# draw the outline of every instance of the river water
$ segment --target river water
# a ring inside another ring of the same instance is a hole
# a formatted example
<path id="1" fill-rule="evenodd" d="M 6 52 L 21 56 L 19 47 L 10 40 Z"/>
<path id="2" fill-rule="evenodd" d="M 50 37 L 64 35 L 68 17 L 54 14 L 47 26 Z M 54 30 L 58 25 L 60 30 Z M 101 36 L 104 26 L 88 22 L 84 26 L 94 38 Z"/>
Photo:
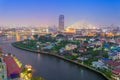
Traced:
<path id="1" fill-rule="evenodd" d="M 30 52 L 22 50 L 16 48 L 11 45 L 12 42 L 16 41 L 16 38 L 14 37 L 1 37 L 0 40 L 0 44 L 2 47 L 4 53 L 11 53 L 16 55 L 19 60 L 24 64 L 22 65 L 29 64 L 33 66 L 33 76 L 41 76 L 45 78 L 45 80 L 107 80 L 104 77 L 92 71 L 85 68 L 69 62 L 52 56 L 41 54 L 37 54 L 33 52 Z"/>

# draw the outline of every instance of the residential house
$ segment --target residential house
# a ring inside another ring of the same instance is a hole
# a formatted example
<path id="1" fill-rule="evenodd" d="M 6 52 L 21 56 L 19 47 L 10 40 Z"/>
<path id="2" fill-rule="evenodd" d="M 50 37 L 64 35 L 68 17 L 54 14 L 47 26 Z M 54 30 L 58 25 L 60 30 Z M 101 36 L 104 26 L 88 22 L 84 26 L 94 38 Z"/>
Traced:
<path id="1" fill-rule="evenodd" d="M 119 60 L 120 58 L 120 52 L 118 52 L 117 55 L 116 54 L 113 58 L 113 60 Z M 114 57 L 115 57 L 115 58 L 114 59 Z"/>
<path id="2" fill-rule="evenodd" d="M 89 47 L 94 48 L 96 46 L 93 44 L 89 43 L 88 45 Z"/>
<path id="3" fill-rule="evenodd" d="M 119 51 L 120 49 L 120 47 L 116 45 L 114 46 L 111 47 L 112 52 L 114 50 Z"/>
<path id="4" fill-rule="evenodd" d="M 114 43 L 116 43 L 115 39 L 112 38 L 109 42 Z"/>
<path id="5" fill-rule="evenodd" d="M 65 47 L 66 50 L 72 50 L 78 47 L 76 46 L 78 45 L 71 44 L 67 44 Z"/>
<path id="6" fill-rule="evenodd" d="M 62 48 L 58 51 L 61 53 L 63 53 L 65 50 L 65 48 Z"/>
<path id="7" fill-rule="evenodd" d="M 74 40 L 73 35 L 68 35 L 66 36 L 68 40 L 73 40 L 73 38 Z"/>
<path id="8" fill-rule="evenodd" d="M 76 36 L 75 35 L 74 40 L 85 41 L 86 41 L 86 38 L 83 36 Z"/>
<path id="9" fill-rule="evenodd" d="M 98 68 L 104 68 L 105 66 L 105 64 L 103 62 L 99 61 L 93 61 L 92 64 L 93 67 Z"/>
<path id="10" fill-rule="evenodd" d="M 109 48 L 111 46 L 107 43 L 103 43 L 103 47 L 105 48 Z"/>
<path id="11" fill-rule="evenodd" d="M 48 49 L 49 50 L 53 48 L 54 46 L 53 45 L 49 45 L 42 48 L 43 49 Z"/>
<path id="12" fill-rule="evenodd" d="M 80 53 L 81 51 L 82 53 L 87 51 L 87 49 L 86 48 L 82 48 L 82 47 L 78 49 Z"/>
<path id="13" fill-rule="evenodd" d="M 78 53 L 72 53 L 72 56 L 78 56 Z"/>
<path id="14" fill-rule="evenodd" d="M 118 68 L 120 68 L 120 62 L 115 61 L 111 60 L 108 60 L 104 62 L 107 67 L 112 70 Z"/>
<path id="15" fill-rule="evenodd" d="M 117 44 L 120 44 L 120 38 L 116 38 L 115 40 Z"/>
<path id="16" fill-rule="evenodd" d="M 92 43 L 97 46 L 102 46 L 103 41 L 102 43 L 102 41 L 97 41 Z"/>
<path id="17" fill-rule="evenodd" d="M 76 59 L 80 60 L 85 61 L 83 60 L 88 60 L 88 58 L 84 57 L 79 57 Z"/>
<path id="18" fill-rule="evenodd" d="M 111 54 L 107 54 L 109 55 L 109 59 L 110 57 L 113 61 L 118 60 L 120 59 L 120 52 L 116 52 L 115 54 L 115 52 Z"/>
<path id="19" fill-rule="evenodd" d="M 104 62 L 112 59 L 106 58 L 102 58 L 101 61 Z"/>
<path id="20" fill-rule="evenodd" d="M 112 77 L 116 80 L 120 80 L 120 68 L 119 68 L 112 70 L 112 75 L 113 73 Z"/>

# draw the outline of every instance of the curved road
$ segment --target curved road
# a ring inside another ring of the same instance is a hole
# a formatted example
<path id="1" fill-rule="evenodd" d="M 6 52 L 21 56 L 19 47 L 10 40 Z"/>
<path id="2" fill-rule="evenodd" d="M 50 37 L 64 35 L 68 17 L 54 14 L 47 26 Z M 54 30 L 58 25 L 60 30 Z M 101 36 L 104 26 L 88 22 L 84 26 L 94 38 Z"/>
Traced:
<path id="1" fill-rule="evenodd" d="M 99 75 L 94 72 L 92 72 L 92 71 L 80 66 L 78 66 L 69 62 L 59 59 L 55 57 L 41 54 L 37 54 L 32 52 L 24 51 L 16 48 L 11 45 L 12 44 L 10 43 L 15 41 L 15 38 L 13 38 L 1 37 L 0 39 L 0 43 L 2 47 L 4 53 L 10 53 L 15 54 L 20 61 L 24 64 L 28 64 L 32 65 L 34 70 L 33 72 L 33 76 L 42 76 L 46 79 L 44 80 L 106 80 L 103 76 Z"/>

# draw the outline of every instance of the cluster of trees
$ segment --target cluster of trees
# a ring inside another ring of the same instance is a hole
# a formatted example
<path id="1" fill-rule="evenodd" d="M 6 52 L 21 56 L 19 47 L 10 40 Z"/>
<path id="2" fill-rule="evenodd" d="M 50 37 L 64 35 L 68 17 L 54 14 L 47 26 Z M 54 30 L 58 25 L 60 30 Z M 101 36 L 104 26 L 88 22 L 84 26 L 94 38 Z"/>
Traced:
<path id="1" fill-rule="evenodd" d="M 90 66 L 91 64 L 92 66 L 92 62 L 97 60 L 97 58 L 90 58 L 87 60 L 83 61 L 84 63 L 85 64 Z"/>
<path id="2" fill-rule="evenodd" d="M 43 43 L 48 42 L 55 42 L 55 39 L 51 37 L 51 34 L 44 35 L 40 36 L 37 35 L 39 34 L 35 34 L 34 36 L 33 34 L 34 40 L 39 41 Z"/>
<path id="3" fill-rule="evenodd" d="M 64 57 L 71 60 L 76 60 L 77 57 L 76 56 L 72 56 L 69 55 L 67 56 Z"/>
<path id="4" fill-rule="evenodd" d="M 35 50 L 36 48 L 36 42 L 33 40 L 24 40 L 26 41 L 22 41 L 13 43 L 14 45 L 24 48 L 32 49 Z M 24 42 L 25 42 L 25 43 L 24 44 Z"/>
<path id="5" fill-rule="evenodd" d="M 38 42 L 39 41 L 43 43 L 50 42 L 55 42 L 56 40 L 55 39 L 50 36 L 52 35 L 43 35 L 45 36 L 41 36 L 38 38 Z"/>
<path id="6" fill-rule="evenodd" d="M 109 70 L 102 69 L 98 68 L 97 70 L 98 70 L 106 75 L 107 77 L 111 78 L 112 74 L 113 73 Z"/>

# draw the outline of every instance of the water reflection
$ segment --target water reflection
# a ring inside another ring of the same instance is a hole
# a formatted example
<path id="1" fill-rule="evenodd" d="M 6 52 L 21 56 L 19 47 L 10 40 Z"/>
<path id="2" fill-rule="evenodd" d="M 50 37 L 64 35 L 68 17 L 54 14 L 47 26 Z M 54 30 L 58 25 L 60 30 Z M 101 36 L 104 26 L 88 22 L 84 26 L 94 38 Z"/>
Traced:
<path id="1" fill-rule="evenodd" d="M 16 32 L 16 41 L 20 41 L 20 34 L 19 36 Z"/>
<path id="2" fill-rule="evenodd" d="M 38 64 L 40 61 L 40 54 L 38 54 L 37 56 Z"/>

